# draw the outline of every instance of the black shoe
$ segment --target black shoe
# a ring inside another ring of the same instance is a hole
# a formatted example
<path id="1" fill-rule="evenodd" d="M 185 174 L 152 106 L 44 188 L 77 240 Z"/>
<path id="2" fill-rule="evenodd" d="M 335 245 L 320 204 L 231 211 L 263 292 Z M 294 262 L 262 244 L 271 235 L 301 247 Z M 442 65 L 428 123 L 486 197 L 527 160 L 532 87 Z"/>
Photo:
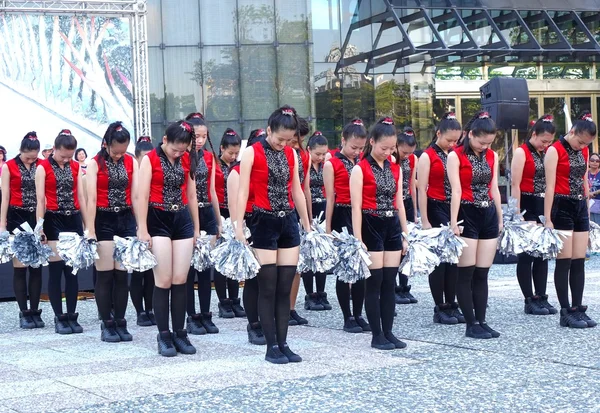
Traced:
<path id="1" fill-rule="evenodd" d="M 266 340 L 264 336 L 262 328 L 260 323 L 254 323 L 252 324 L 248 324 L 247 329 L 248 335 L 248 339 L 249 343 L 256 345 L 266 345 Z"/>
<path id="2" fill-rule="evenodd" d="M 391 332 L 386 332 L 388 333 L 384 333 L 384 337 L 395 346 L 396 349 L 402 349 L 407 347 L 407 344 L 403 342 L 394 336 Z"/>
<path id="3" fill-rule="evenodd" d="M 302 362 L 302 357 L 292 351 L 289 347 L 287 343 L 283 343 L 278 345 L 281 352 L 285 355 L 289 362 L 294 363 Z"/>
<path id="4" fill-rule="evenodd" d="M 36 325 L 31 314 L 31 310 L 24 310 L 26 311 L 19 312 L 19 316 L 20 328 L 23 329 L 32 329 L 36 328 Z"/>
<path id="5" fill-rule="evenodd" d="M 297 310 L 291 310 L 290 313 L 290 317 L 297 321 L 297 325 L 304 325 L 308 324 L 308 320 L 300 316 L 296 311 Z"/>
<path id="6" fill-rule="evenodd" d="M 392 350 L 396 348 L 395 344 L 391 342 L 382 334 L 379 335 L 372 338 L 371 347 L 372 347 L 379 350 Z"/>
<path id="7" fill-rule="evenodd" d="M 137 323 L 135 323 L 139 326 L 145 327 L 149 327 L 153 325 L 152 322 L 146 313 L 147 312 L 142 312 L 137 314 Z"/>
<path id="8" fill-rule="evenodd" d="M 395 303 L 398 304 L 409 304 L 411 303 L 410 298 L 407 297 L 402 287 L 396 287 L 395 292 Z"/>
<path id="9" fill-rule="evenodd" d="M 68 317 L 67 314 L 62 314 L 58 316 L 55 316 L 54 320 L 55 324 L 55 332 L 59 334 L 70 334 L 74 333 L 68 321 Z"/>
<path id="10" fill-rule="evenodd" d="M 404 296 L 409 300 L 411 304 L 414 303 L 418 303 L 418 300 L 410 293 L 411 287 L 410 285 L 409 285 L 404 288 Z"/>
<path id="11" fill-rule="evenodd" d="M 116 331 L 122 341 L 127 341 L 125 342 L 131 341 L 133 340 L 133 336 L 131 335 L 127 329 L 127 321 L 124 319 L 117 319 L 119 320 L 115 320 L 116 326 Z"/>
<path id="12" fill-rule="evenodd" d="M 534 297 L 529 297 L 525 299 L 524 310 L 525 314 L 540 315 L 546 315 L 550 314 L 548 309 L 544 307 L 541 303 L 539 296 L 532 296 Z"/>
<path id="13" fill-rule="evenodd" d="M 71 328 L 73 333 L 83 333 L 83 329 L 81 325 L 78 322 L 78 313 L 69 313 L 67 314 L 68 318 L 68 323 Z"/>
<path id="14" fill-rule="evenodd" d="M 320 292 L 318 293 L 321 305 L 324 307 L 324 310 L 331 310 L 332 308 L 332 307 L 327 298 L 327 293 L 325 292 Z"/>
<path id="15" fill-rule="evenodd" d="M 452 315 L 452 307 L 448 304 L 441 304 L 434 307 L 433 322 L 441 324 L 452 325 L 458 324 L 458 319 Z"/>
<path id="16" fill-rule="evenodd" d="M 157 336 L 157 340 L 158 354 L 167 357 L 173 357 L 177 355 L 177 351 L 173 343 L 172 335 L 170 331 L 166 331 L 164 332 L 160 332 Z"/>
<path id="17" fill-rule="evenodd" d="M 317 293 L 312 293 L 305 296 L 305 300 L 304 307 L 306 310 L 313 311 L 322 311 L 326 308 L 321 304 L 319 294 Z"/>
<path id="18" fill-rule="evenodd" d="M 587 306 L 582 305 L 578 307 L 580 319 L 586 322 L 588 327 L 596 327 L 597 323 L 586 314 Z"/>
<path id="19" fill-rule="evenodd" d="M 479 322 L 480 326 L 487 332 L 491 334 L 492 338 L 498 338 L 500 337 L 500 333 L 494 330 L 485 322 Z"/>
<path id="20" fill-rule="evenodd" d="M 361 316 L 356 316 L 355 319 L 356 323 L 360 326 L 363 332 L 371 332 L 371 328 L 369 323 Z"/>
<path id="21" fill-rule="evenodd" d="M 192 354 L 196 354 L 196 349 L 189 340 L 186 330 L 177 330 L 172 335 L 173 339 L 173 343 L 176 351 L 181 353 L 190 355 Z"/>
<path id="22" fill-rule="evenodd" d="M 276 364 L 287 364 L 289 363 L 289 359 L 283 354 L 279 348 L 279 346 L 275 344 L 269 348 L 268 348 L 265 356 L 265 360 L 271 363 Z"/>
<path id="23" fill-rule="evenodd" d="M 107 320 L 101 322 L 101 341 L 112 343 L 116 343 L 121 341 L 121 337 L 116 330 L 116 324 L 114 320 Z"/>
<path id="24" fill-rule="evenodd" d="M 41 315 L 42 311 L 43 310 L 40 309 L 36 310 L 31 310 L 31 312 L 32 318 L 35 324 L 36 328 L 44 328 L 46 323 L 42 320 Z"/>
<path id="25" fill-rule="evenodd" d="M 544 308 L 548 309 L 549 313 L 549 314 L 553 315 L 558 313 L 558 310 L 554 307 L 548 302 L 548 295 L 540 295 L 540 303 Z"/>
<path id="26" fill-rule="evenodd" d="M 215 334 L 219 333 L 219 329 L 216 326 L 212 321 L 212 312 L 207 312 L 209 313 L 202 313 L 201 316 L 201 323 L 202 325 L 206 330 L 208 334 Z"/>
<path id="27" fill-rule="evenodd" d="M 460 310 L 459 307 L 458 303 L 454 302 L 450 304 L 451 311 L 450 313 L 453 317 L 457 318 L 459 324 L 460 323 L 466 323 L 465 317 L 464 316 Z"/>
<path id="28" fill-rule="evenodd" d="M 476 339 L 490 339 L 492 338 L 492 334 L 484 329 L 479 323 L 475 323 L 471 325 L 467 324 L 465 336 L 468 337 Z"/>
<path id="29" fill-rule="evenodd" d="M 153 312 L 154 311 L 146 311 L 146 313 L 149 319 L 152 324 L 152 325 L 156 325 L 156 321 L 155 316 Z"/>
<path id="30" fill-rule="evenodd" d="M 290 315 L 288 322 L 288 326 L 297 326 L 298 324 L 297 320 L 292 317 L 291 312 Z"/>
<path id="31" fill-rule="evenodd" d="M 246 313 L 244 309 L 241 305 L 240 298 L 234 298 L 236 299 L 231 299 L 232 305 L 231 307 L 235 317 L 237 317 L 241 318 L 246 317 Z"/>
<path id="32" fill-rule="evenodd" d="M 343 329 L 345 332 L 352 333 L 362 333 L 363 331 L 362 327 L 358 324 L 355 318 L 351 316 L 345 321 Z"/>
<path id="33" fill-rule="evenodd" d="M 574 307 L 572 308 L 562 308 L 560 311 L 561 316 L 559 322 L 560 326 L 572 328 L 588 328 L 588 323 L 580 318 L 579 307 Z"/>
<path id="34" fill-rule="evenodd" d="M 236 316 L 235 315 L 232 308 L 232 304 L 230 299 L 219 300 L 221 301 L 218 304 L 218 316 L 221 318 L 233 318 Z"/>
<path id="35" fill-rule="evenodd" d="M 203 335 L 207 334 L 207 330 L 205 328 L 202 324 L 201 319 L 201 314 L 196 314 L 187 317 L 186 322 L 186 329 L 189 334 L 196 335 Z"/>

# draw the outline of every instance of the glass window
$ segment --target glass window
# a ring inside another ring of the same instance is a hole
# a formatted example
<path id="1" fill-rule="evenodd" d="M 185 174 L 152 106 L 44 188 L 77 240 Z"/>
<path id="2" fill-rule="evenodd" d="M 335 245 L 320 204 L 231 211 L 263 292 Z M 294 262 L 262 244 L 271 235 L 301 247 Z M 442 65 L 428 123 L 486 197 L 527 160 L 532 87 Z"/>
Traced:
<path id="1" fill-rule="evenodd" d="M 242 139 L 246 140 L 250 137 L 250 132 L 256 129 L 265 129 L 267 128 L 267 124 L 266 120 L 255 120 L 253 121 L 245 121 L 243 127 L 242 135 Z"/>
<path id="2" fill-rule="evenodd" d="M 553 115 L 555 120 L 556 132 L 556 137 L 564 136 L 566 130 L 564 109 L 565 99 L 561 97 L 545 97 L 544 100 L 544 109 L 545 113 Z"/>
<path id="3" fill-rule="evenodd" d="M 148 43 L 149 47 L 155 46 L 159 46 L 162 42 L 162 35 L 161 12 L 161 7 L 160 0 L 148 0 L 147 3 L 147 26 L 153 29 L 147 31 Z"/>
<path id="4" fill-rule="evenodd" d="M 538 113 L 538 98 L 530 98 L 529 111 L 529 121 L 535 121 L 539 118 Z M 518 145 L 523 144 L 528 134 L 529 130 L 518 130 Z"/>
<path id="5" fill-rule="evenodd" d="M 485 13 L 481 10 L 469 9 L 461 9 L 460 12 L 463 19 L 466 20 L 466 26 L 475 42 L 480 47 L 489 46 L 493 44 L 499 44 L 501 40 L 497 33 L 490 24 Z"/>
<path id="6" fill-rule="evenodd" d="M 198 0 L 162 0 L 162 26 L 168 29 L 163 32 L 163 42 L 167 45 L 198 45 L 200 41 L 200 28 L 199 19 Z"/>
<path id="7" fill-rule="evenodd" d="M 239 35 L 241 44 L 272 43 L 275 41 L 275 21 L 274 0 L 238 0 L 238 13 Z"/>
<path id="8" fill-rule="evenodd" d="M 206 99 L 206 116 L 209 121 L 239 119 L 240 117 L 240 101 L 239 66 L 238 49 L 234 47 L 226 47 L 216 46 L 214 47 L 204 47 L 202 53 L 202 69 L 201 73 Z"/>
<path id="9" fill-rule="evenodd" d="M 514 10 L 490 10 L 490 13 L 500 32 L 503 37 L 509 44 L 512 47 L 526 44 L 530 42 L 530 37 L 524 29 L 518 17 L 519 17 Z"/>
<path id="10" fill-rule="evenodd" d="M 524 11 L 519 11 L 520 15 L 525 22 L 539 44 L 544 47 L 559 43 L 561 40 L 556 31 L 548 22 L 545 16 L 541 11 L 535 10 L 530 10 Z"/>
<path id="11" fill-rule="evenodd" d="M 460 121 L 463 128 L 467 124 L 476 113 L 481 110 L 481 100 L 478 98 L 461 98 L 461 116 Z"/>
<path id="12" fill-rule="evenodd" d="M 236 0 L 201 0 L 201 40 L 204 45 L 231 44 L 235 44 L 237 31 Z"/>
<path id="13" fill-rule="evenodd" d="M 315 108 L 315 112 L 317 117 L 316 124 L 316 128 L 322 132 L 330 141 L 330 147 L 337 145 L 340 141 L 341 132 L 343 128 L 343 114 L 341 88 L 343 80 L 341 75 L 337 76 L 334 71 L 335 69 L 335 64 L 315 63 L 314 68 Z"/>
<path id="14" fill-rule="evenodd" d="M 162 124 L 164 123 L 154 123 L 154 121 L 151 125 L 151 134 L 152 142 L 155 147 L 161 144 L 162 143 L 162 139 L 165 133 L 166 127 Z"/>
<path id="15" fill-rule="evenodd" d="M 231 128 L 235 130 L 238 134 L 242 133 L 242 129 L 240 125 L 237 120 L 233 120 L 226 122 L 209 122 L 208 124 L 211 140 L 217 156 L 219 155 L 219 149 L 221 140 L 224 133 L 227 128 Z M 206 149 L 209 150 L 211 149 L 208 143 L 206 145 Z"/>
<path id="16" fill-rule="evenodd" d="M 277 50 L 278 73 L 283 74 L 278 77 L 279 87 L 279 102 L 293 106 L 297 111 L 300 116 L 306 117 L 311 114 L 310 107 L 310 103 L 311 99 L 309 85 L 309 66 L 308 47 L 301 45 L 280 45 Z"/>
<path id="17" fill-rule="evenodd" d="M 163 65 L 163 51 L 156 47 L 148 47 L 149 74 L 150 104 L 152 122 L 161 122 L 165 120 L 164 82 Z"/>
<path id="18" fill-rule="evenodd" d="M 278 106 L 278 102 L 276 78 L 276 65 L 275 48 L 271 46 L 242 46 L 240 49 L 240 62 L 242 110 L 244 120 L 256 120 L 267 119 L 273 110 Z"/>
<path id="19" fill-rule="evenodd" d="M 312 0 L 311 5 L 312 31 L 312 37 L 319 40 L 312 45 L 314 62 L 331 62 L 339 60 L 341 40 L 340 39 L 339 12 L 338 1 L 325 2 L 321 0 Z"/>
<path id="20" fill-rule="evenodd" d="M 373 79 L 373 75 L 364 75 L 365 68 L 366 64 L 357 64 L 345 68 L 344 71 L 342 93 L 344 119 L 346 122 L 356 117 L 362 118 L 366 125 L 370 125 L 375 122 L 375 108 Z"/>
<path id="21" fill-rule="evenodd" d="M 171 121 L 183 118 L 188 114 L 195 111 L 203 111 L 203 106 L 202 89 L 197 72 L 198 68 L 201 68 L 201 61 L 200 50 L 196 47 L 169 47 L 164 50 L 165 92 L 166 120 Z"/>
<path id="22" fill-rule="evenodd" d="M 438 99 L 433 99 L 433 110 L 434 120 L 436 124 L 440 122 L 443 115 L 448 112 L 455 112 L 456 109 L 455 104 L 455 99 L 447 99 L 442 98 Z"/>
<path id="23" fill-rule="evenodd" d="M 591 113 L 591 97 L 570 97 L 570 103 L 571 119 L 573 120 L 577 118 L 582 112 L 587 111 Z"/>
<path id="24" fill-rule="evenodd" d="M 276 0 L 277 14 L 277 40 L 281 43 L 303 43 L 308 40 L 307 1 L 287 0 Z"/>

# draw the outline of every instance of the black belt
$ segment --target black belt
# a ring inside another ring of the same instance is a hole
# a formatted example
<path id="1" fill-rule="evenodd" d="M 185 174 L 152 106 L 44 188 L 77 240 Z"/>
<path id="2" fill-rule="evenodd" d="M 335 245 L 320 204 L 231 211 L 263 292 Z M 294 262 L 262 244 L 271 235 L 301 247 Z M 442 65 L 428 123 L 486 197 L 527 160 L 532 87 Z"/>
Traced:
<path id="1" fill-rule="evenodd" d="M 450 200 L 442 200 L 431 198 L 427 198 L 429 202 L 430 201 L 437 203 L 449 205 L 450 204 Z"/>
<path id="2" fill-rule="evenodd" d="M 33 212 L 37 209 L 36 208 L 35 206 L 30 207 L 26 207 L 20 206 L 9 205 L 9 209 L 10 208 L 21 211 L 28 212 Z"/>
<path id="3" fill-rule="evenodd" d="M 318 197 L 317 198 L 313 198 L 312 201 L 314 203 L 325 203 L 327 199 Z"/>
<path id="4" fill-rule="evenodd" d="M 574 200 L 583 200 L 587 198 L 585 196 L 581 194 L 575 195 L 559 194 L 555 194 L 555 197 L 560 198 L 564 198 Z"/>
<path id="5" fill-rule="evenodd" d="M 345 204 L 337 203 L 336 202 L 335 207 L 347 208 L 351 208 L 351 204 Z"/>
<path id="6" fill-rule="evenodd" d="M 470 205 L 474 206 L 478 208 L 487 208 L 492 206 L 493 205 L 492 201 L 465 201 L 461 200 L 461 204 L 466 205 Z"/>
<path id="7" fill-rule="evenodd" d="M 545 198 L 545 193 L 537 193 L 521 192 L 521 195 L 530 196 L 540 198 Z"/>
<path id="8" fill-rule="evenodd" d="M 48 210 L 45 212 L 53 213 L 51 214 L 63 215 L 67 216 L 76 215 L 80 213 L 80 211 L 78 210 Z"/>
<path id="9" fill-rule="evenodd" d="M 176 212 L 185 208 L 186 206 L 187 205 L 179 204 L 167 204 L 153 203 L 149 203 L 149 205 L 156 208 L 166 210 L 164 211 Z"/>
<path id="10" fill-rule="evenodd" d="M 363 213 L 380 217 L 390 218 L 395 216 L 397 211 L 395 210 L 377 210 L 367 209 L 362 211 Z"/>
<path id="11" fill-rule="evenodd" d="M 127 211 L 128 211 L 132 208 L 129 206 L 125 206 L 121 207 L 118 206 L 114 207 L 98 207 L 97 210 L 103 212 L 110 212 L 117 213 Z"/>
<path id="12" fill-rule="evenodd" d="M 294 211 L 293 209 L 276 211 L 263 209 L 258 207 L 254 206 L 253 210 L 256 212 L 262 213 L 273 216 L 277 217 L 282 218 L 293 213 Z"/>
<path id="13" fill-rule="evenodd" d="M 198 208 L 205 208 L 210 207 L 213 205 L 209 202 L 198 202 Z"/>

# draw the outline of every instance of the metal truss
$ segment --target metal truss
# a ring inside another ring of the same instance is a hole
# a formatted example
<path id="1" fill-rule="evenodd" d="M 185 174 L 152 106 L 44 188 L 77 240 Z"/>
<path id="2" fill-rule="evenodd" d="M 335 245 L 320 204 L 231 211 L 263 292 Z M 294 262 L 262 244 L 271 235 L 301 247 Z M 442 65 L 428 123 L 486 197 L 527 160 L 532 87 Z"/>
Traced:
<path id="1" fill-rule="evenodd" d="M 337 74 L 347 67 L 360 63 L 366 63 L 364 71 L 367 75 L 372 69 L 393 62 L 392 73 L 412 63 L 423 62 L 424 67 L 434 65 L 439 62 L 460 61 L 477 61 L 500 62 L 513 61 L 530 62 L 579 61 L 586 62 L 600 60 L 600 10 L 581 11 L 565 10 L 519 10 L 485 5 L 483 0 L 470 0 L 468 8 L 463 6 L 463 0 L 426 1 L 414 0 L 358 0 L 354 16 L 347 32 L 335 70 Z M 360 29 L 372 30 L 373 42 L 371 50 L 358 53 L 346 53 L 348 48 L 354 47 L 351 41 L 353 33 Z"/>
<path id="2" fill-rule="evenodd" d="M 130 29 L 132 41 L 133 70 L 133 93 L 134 125 L 137 136 L 150 135 L 151 129 L 148 66 L 147 25 L 147 7 L 146 0 L 109 0 L 105 1 L 95 0 L 79 1 L 73 0 L 51 1 L 34 1 L 0 0 L 0 14 L 47 14 L 70 15 L 92 15 L 118 17 L 128 17 L 130 22 Z"/>

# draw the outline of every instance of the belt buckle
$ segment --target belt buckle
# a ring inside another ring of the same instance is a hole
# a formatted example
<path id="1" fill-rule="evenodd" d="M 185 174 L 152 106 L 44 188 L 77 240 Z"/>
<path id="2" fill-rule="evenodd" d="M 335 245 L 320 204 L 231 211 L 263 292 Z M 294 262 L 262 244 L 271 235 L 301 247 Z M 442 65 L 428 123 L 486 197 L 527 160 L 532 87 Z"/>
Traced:
<path id="1" fill-rule="evenodd" d="M 545 193 L 541 193 L 538 195 L 542 198 L 545 198 Z"/>
<path id="2" fill-rule="evenodd" d="M 484 208 L 490 207 L 489 206 L 489 202 L 487 201 L 482 201 L 480 205 Z"/>
<path id="3" fill-rule="evenodd" d="M 34 212 L 35 210 L 35 208 L 33 207 L 29 207 L 28 210 L 30 212 Z"/>
<path id="4" fill-rule="evenodd" d="M 320 198 L 315 198 L 315 202 L 318 203 L 322 202 L 322 199 Z"/>
<path id="5" fill-rule="evenodd" d="M 116 214 L 117 213 L 121 211 L 121 208 L 119 207 L 114 207 L 113 210 Z"/>
<path id="6" fill-rule="evenodd" d="M 286 213 L 285 211 L 278 211 L 277 214 L 278 217 L 281 218 L 285 217 Z"/>
<path id="7" fill-rule="evenodd" d="M 579 194 L 578 196 L 577 194 L 577 199 L 580 200 L 584 199 L 583 198 L 583 195 Z"/>
<path id="8" fill-rule="evenodd" d="M 393 211 L 385 211 L 384 214 L 385 217 L 392 217 L 393 215 Z"/>
<path id="9" fill-rule="evenodd" d="M 180 205 L 175 204 L 171 205 L 170 210 L 173 211 L 179 211 L 180 207 L 178 206 Z"/>
<path id="10" fill-rule="evenodd" d="M 67 216 L 71 216 L 72 214 L 73 213 L 69 210 L 67 210 L 66 212 L 65 210 L 65 215 Z"/>

